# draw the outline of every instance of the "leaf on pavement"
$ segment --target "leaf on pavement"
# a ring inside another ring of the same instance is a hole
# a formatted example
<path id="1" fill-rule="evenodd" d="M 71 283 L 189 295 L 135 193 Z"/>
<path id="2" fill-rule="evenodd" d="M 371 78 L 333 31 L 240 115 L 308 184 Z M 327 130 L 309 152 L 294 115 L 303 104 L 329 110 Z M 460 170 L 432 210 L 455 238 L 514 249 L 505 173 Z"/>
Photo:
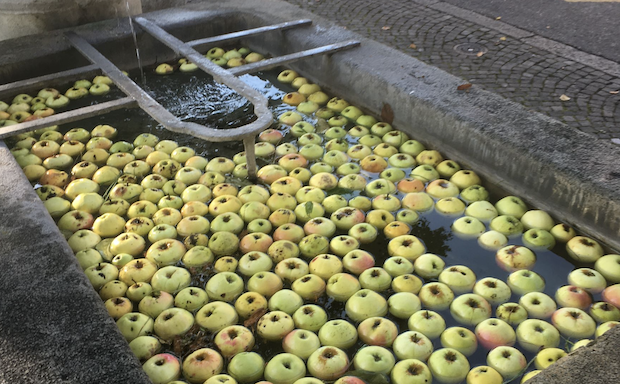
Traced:
<path id="1" fill-rule="evenodd" d="M 502 36 L 502 38 L 501 36 L 499 40 L 504 41 L 506 41 L 508 39 L 504 36 Z"/>
<path id="2" fill-rule="evenodd" d="M 381 113 L 381 117 L 382 121 L 387 123 L 391 125 L 394 119 L 394 113 L 390 105 L 384 102 Z"/>
<path id="3" fill-rule="evenodd" d="M 558 98 L 562 101 L 567 101 L 571 100 L 571 98 L 564 94 L 563 94 Z"/>
<path id="4" fill-rule="evenodd" d="M 477 53 L 476 56 L 479 57 L 483 56 L 485 53 L 481 51 Z"/>
<path id="5" fill-rule="evenodd" d="M 457 88 L 458 91 L 464 91 L 469 90 L 472 86 L 472 84 L 471 83 L 467 83 L 465 84 L 459 85 Z"/>
<path id="6" fill-rule="evenodd" d="M 390 26 L 383 26 L 381 29 L 385 31 L 388 30 L 392 29 L 391 28 Z"/>
<path id="7" fill-rule="evenodd" d="M 500 19 L 503 17 L 499 16 L 494 19 L 498 20 L 502 20 Z"/>
<path id="8" fill-rule="evenodd" d="M 417 48 L 416 44 L 412 43 L 409 47 L 413 49 L 416 49 Z"/>
<path id="9" fill-rule="evenodd" d="M 609 93 L 613 95 L 619 94 L 620 92 L 620 90 L 615 90 L 617 91 L 610 91 Z"/>

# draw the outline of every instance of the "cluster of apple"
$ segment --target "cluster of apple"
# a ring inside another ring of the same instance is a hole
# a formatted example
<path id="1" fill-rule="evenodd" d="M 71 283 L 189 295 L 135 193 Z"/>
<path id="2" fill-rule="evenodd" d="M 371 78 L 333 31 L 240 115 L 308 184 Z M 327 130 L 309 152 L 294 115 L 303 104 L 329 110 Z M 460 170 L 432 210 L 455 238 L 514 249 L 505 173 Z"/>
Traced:
<path id="1" fill-rule="evenodd" d="M 55 110 L 63 108 L 69 105 L 70 100 L 80 99 L 90 94 L 97 96 L 103 95 L 109 92 L 112 81 L 106 76 L 97 76 L 91 81 L 84 79 L 76 81 L 73 86 L 66 91 L 64 95 L 54 88 L 45 88 L 40 90 L 35 97 L 27 94 L 17 94 L 10 104 L 0 100 L 0 127 L 6 126 L 49 116 L 55 113 Z"/>
<path id="2" fill-rule="evenodd" d="M 248 177 L 245 154 L 207 159 L 191 149 L 144 132 L 132 142 L 114 141 L 118 130 L 106 124 L 90 130 L 75 127 L 62 135 L 56 126 L 17 136 L 12 152 L 65 236 L 79 263 L 154 384 L 176 382 L 182 376 L 190 383 L 242 382 L 301 383 L 363 383 L 360 379 L 346 375 L 350 369 L 389 375 L 394 384 L 438 381 L 442 383 L 500 383 L 519 377 L 527 368 L 525 353 L 536 353 L 535 366 L 542 370 L 565 354 L 560 345 L 561 337 L 576 339 L 579 347 L 618 323 L 620 316 L 620 255 L 605 255 L 600 244 L 555 221 L 544 211 L 528 209 L 520 198 L 511 195 L 492 204 L 479 176 L 417 141 L 338 98 L 329 98 L 320 88 L 287 69 L 278 78 L 299 89 L 282 98 L 293 109 L 278 116 L 281 126 L 261 132 L 254 151 L 264 162 L 275 160 L 259 169 L 257 184 L 236 183 Z M 495 250 L 495 262 L 510 274 L 506 281 L 491 277 L 478 279 L 473 269 L 463 265 L 446 265 L 444 258 L 427 252 L 424 240 L 410 234 L 418 219 L 432 210 L 453 219 L 452 232 L 476 240 L 483 248 Z M 562 242 L 575 262 L 590 266 L 574 270 L 553 298 L 543 293 L 545 280 L 532 270 L 537 252 Z M 178 357 L 164 349 L 198 328 L 211 336 L 212 348 L 200 348 Z M 487 365 L 471 368 L 468 357 L 480 349 L 487 351 Z M 262 343 L 281 344 L 282 352 L 266 360 L 259 347 Z M 316 303 L 325 299 L 343 304 L 343 313 L 330 313 Z M 363 248 L 379 241 L 387 242 L 382 253 L 374 255 Z M 601 294 L 602 301 L 592 303 L 594 295 Z M 510 245 L 520 238 L 526 246 Z M 518 304 L 509 300 L 519 294 Z M 366 345 L 355 350 L 360 341 Z"/>
<path id="3" fill-rule="evenodd" d="M 222 48 L 214 47 L 207 52 L 204 56 L 216 64 L 223 67 L 231 68 L 264 60 L 264 56 L 262 54 L 255 52 L 251 52 L 248 48 L 244 47 L 237 49 L 231 49 L 227 51 Z M 166 63 L 162 63 L 155 68 L 155 73 L 162 75 L 172 74 L 178 66 L 178 71 L 185 72 L 193 72 L 199 69 L 197 66 L 186 58 L 178 59 L 177 66 Z"/>

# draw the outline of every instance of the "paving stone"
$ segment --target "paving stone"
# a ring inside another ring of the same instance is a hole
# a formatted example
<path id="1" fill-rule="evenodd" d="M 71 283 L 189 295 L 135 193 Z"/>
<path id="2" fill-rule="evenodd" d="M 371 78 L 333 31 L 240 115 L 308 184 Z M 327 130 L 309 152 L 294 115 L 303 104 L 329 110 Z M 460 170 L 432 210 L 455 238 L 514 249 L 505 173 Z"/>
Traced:
<path id="1" fill-rule="evenodd" d="M 611 75 L 581 63 L 528 44 L 510 36 L 503 40 L 504 33 L 441 11 L 435 2 L 426 6 L 419 3 L 403 0 L 342 0 L 322 1 L 286 0 L 291 3 L 328 19 L 368 38 L 387 44 L 416 58 L 534 110 L 562 121 L 572 127 L 606 140 L 610 137 L 620 137 L 620 95 L 611 95 L 609 91 L 620 90 L 620 78 Z M 481 57 L 456 53 L 453 49 L 455 45 L 466 42 L 484 44 L 489 51 Z M 559 96 L 566 93 L 572 100 L 561 103 Z M 390 30 L 381 30 L 385 25 L 391 26 Z M 408 48 L 413 42 L 418 49 Z"/>

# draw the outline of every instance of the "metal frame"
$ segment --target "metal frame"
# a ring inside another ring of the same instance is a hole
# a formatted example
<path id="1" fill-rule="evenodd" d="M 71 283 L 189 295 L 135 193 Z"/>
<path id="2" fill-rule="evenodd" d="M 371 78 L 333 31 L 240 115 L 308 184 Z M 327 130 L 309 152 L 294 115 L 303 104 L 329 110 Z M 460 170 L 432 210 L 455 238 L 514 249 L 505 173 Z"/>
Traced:
<path id="1" fill-rule="evenodd" d="M 227 70 L 217 65 L 200 53 L 194 47 L 228 42 L 272 31 L 284 30 L 310 25 L 312 20 L 298 20 L 201 39 L 194 40 L 186 43 L 173 36 L 151 21 L 141 17 L 135 17 L 134 21 L 146 32 L 167 46 L 180 56 L 184 56 L 217 81 L 224 84 L 246 98 L 254 105 L 255 121 L 240 127 L 231 129 L 218 129 L 191 122 L 185 122 L 173 115 L 84 39 L 74 32 L 66 32 L 65 36 L 74 47 L 93 64 L 31 79 L 0 85 L 0 95 L 48 85 L 51 81 L 58 83 L 102 71 L 128 96 L 123 98 L 53 115 L 48 117 L 0 128 L 0 139 L 19 133 L 26 132 L 53 125 L 75 121 L 109 112 L 121 108 L 138 106 L 166 128 L 174 132 L 188 134 L 208 141 L 217 142 L 242 140 L 245 148 L 249 178 L 255 178 L 257 169 L 254 147 L 255 143 L 255 136 L 273 123 L 273 114 L 269 111 L 267 98 L 237 77 L 244 74 L 272 68 L 304 58 L 324 54 L 329 54 L 358 46 L 358 41 L 347 41 L 294 53 Z"/>

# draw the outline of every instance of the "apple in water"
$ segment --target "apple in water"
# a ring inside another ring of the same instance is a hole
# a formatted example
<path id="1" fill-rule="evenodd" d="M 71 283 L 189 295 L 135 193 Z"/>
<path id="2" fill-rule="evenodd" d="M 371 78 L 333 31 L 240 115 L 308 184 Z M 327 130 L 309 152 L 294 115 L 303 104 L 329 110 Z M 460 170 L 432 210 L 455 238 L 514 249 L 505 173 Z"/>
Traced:
<path id="1" fill-rule="evenodd" d="M 457 350 L 449 348 L 442 348 L 432 353 L 428 360 L 428 366 L 431 371 L 433 378 L 436 378 L 440 383 L 454 384 L 459 383 L 465 379 L 470 369 L 470 365 L 466 357 Z"/>
<path id="2" fill-rule="evenodd" d="M 455 349 L 467 357 L 472 355 L 476 351 L 478 344 L 476 336 L 471 330 L 461 327 L 449 327 L 441 334 L 440 339 L 442 347 Z"/>
<path id="3" fill-rule="evenodd" d="M 408 323 L 409 330 L 419 332 L 425 335 L 430 339 L 434 339 L 440 336 L 442 332 L 446 329 L 446 324 L 441 315 L 436 312 L 427 310 L 421 310 L 416 312 L 409 318 Z"/>
<path id="4" fill-rule="evenodd" d="M 359 337 L 365 344 L 382 346 L 387 347 L 391 346 L 398 334 L 398 329 L 392 321 L 381 317 L 372 317 L 367 319 L 366 319 L 360 323 L 357 330 Z"/>
<path id="5" fill-rule="evenodd" d="M 421 302 L 419 298 L 414 293 L 410 292 L 397 292 L 392 294 L 388 300 L 388 306 L 390 314 L 398 318 L 403 319 L 407 319 L 414 313 L 421 309 Z"/>
<path id="6" fill-rule="evenodd" d="M 620 255 L 614 254 L 609 254 L 604 256 L 603 256 L 596 261 L 594 267 L 596 271 L 603 275 L 608 282 L 613 284 L 620 283 Z"/>
<path id="7" fill-rule="evenodd" d="M 426 308 L 434 310 L 443 310 L 448 309 L 455 296 L 451 288 L 445 284 L 438 282 L 424 284 L 418 293 L 419 299 Z"/>
<path id="8" fill-rule="evenodd" d="M 490 318 L 481 322 L 476 326 L 475 331 L 476 336 L 481 345 L 487 349 L 491 350 L 492 349 L 499 346 L 514 346 L 516 339 L 516 335 L 511 325 L 504 321 L 503 320 Z"/>
<path id="9" fill-rule="evenodd" d="M 282 339 L 295 328 L 294 322 L 290 315 L 281 311 L 273 311 L 267 313 L 260 318 L 257 325 L 257 331 L 259 336 L 266 340 L 274 341 Z"/>
<path id="10" fill-rule="evenodd" d="M 124 315 L 116 321 L 117 326 L 125 339 L 129 342 L 139 336 L 149 335 L 153 330 L 153 319 L 150 317 L 141 313 L 133 312 Z"/>
<path id="11" fill-rule="evenodd" d="M 184 358 L 182 367 L 183 375 L 190 383 L 202 383 L 212 377 L 221 373 L 224 367 L 224 360 L 218 352 L 209 348 L 202 348 L 193 352 Z"/>
<path id="12" fill-rule="evenodd" d="M 350 322 L 339 319 L 334 320 L 330 320 L 323 325 L 319 331 L 318 336 L 322 345 L 327 346 L 333 346 L 342 349 L 347 349 L 353 346 L 357 342 L 358 336 L 357 330 Z"/>
<path id="13" fill-rule="evenodd" d="M 566 243 L 566 249 L 570 257 L 582 263 L 593 263 L 603 256 L 604 251 L 600 244 L 594 240 L 584 236 L 575 236 Z"/>
<path id="14" fill-rule="evenodd" d="M 292 317 L 296 328 L 301 329 L 317 332 L 327 320 L 327 315 L 324 309 L 316 305 L 310 305 L 305 305 L 297 309 L 294 313 Z"/>
<path id="15" fill-rule="evenodd" d="M 563 336 L 580 339 L 587 338 L 593 335 L 596 329 L 596 323 L 588 314 L 579 308 L 563 307 L 554 312 L 551 318 L 552 323 L 560 332 Z"/>
<path id="16" fill-rule="evenodd" d="M 414 262 L 414 267 L 415 273 L 425 279 L 430 279 L 437 278 L 444 268 L 445 264 L 444 260 L 440 257 L 434 254 L 427 253 L 418 257 Z"/>
<path id="17" fill-rule="evenodd" d="M 456 294 L 471 292 L 476 281 L 476 277 L 473 271 L 468 267 L 461 265 L 456 265 L 444 269 L 437 278 L 441 283 L 445 284 Z"/>
<path id="18" fill-rule="evenodd" d="M 526 351 L 534 353 L 538 351 L 542 348 L 557 347 L 560 341 L 560 333 L 554 326 L 544 320 L 534 319 L 528 319 L 519 324 L 516 330 L 516 339 L 520 347 Z"/>
<path id="19" fill-rule="evenodd" d="M 422 361 L 426 361 L 433 351 L 433 344 L 430 339 L 421 332 L 411 331 L 406 331 L 397 336 L 393 343 L 392 348 L 395 354 L 400 360 L 411 359 L 417 359 Z"/>
<path id="20" fill-rule="evenodd" d="M 572 307 L 579 308 L 584 310 L 588 308 L 592 303 L 592 298 L 589 292 L 581 288 L 571 285 L 566 285 L 561 287 L 556 291 L 555 298 L 556 302 L 562 307 Z"/>
<path id="21" fill-rule="evenodd" d="M 500 373 L 494 369 L 488 366 L 478 366 L 471 369 L 468 374 L 466 378 L 467 384 L 503 384 L 504 380 Z"/>
<path id="22" fill-rule="evenodd" d="M 520 295 L 524 295 L 530 292 L 542 292 L 545 287 L 545 282 L 543 278 L 535 272 L 523 269 L 516 271 L 510 274 L 507 280 L 507 284 L 513 292 Z"/>
<path id="23" fill-rule="evenodd" d="M 215 333 L 228 326 L 236 324 L 238 320 L 238 315 L 233 306 L 227 303 L 220 301 L 214 301 L 216 302 L 209 303 L 205 305 L 196 313 L 195 318 L 196 323 L 201 327 L 206 329 L 211 332 Z"/>
<path id="24" fill-rule="evenodd" d="M 547 295 L 541 292 L 530 292 L 520 297 L 519 303 L 528 313 L 529 317 L 540 319 L 549 318 L 554 312 L 557 308 L 555 301 Z"/>
<path id="25" fill-rule="evenodd" d="M 475 283 L 473 290 L 474 293 L 479 295 L 486 299 L 491 305 L 499 305 L 506 302 L 510 299 L 512 293 L 509 286 L 505 283 L 502 280 L 490 277 L 486 277 Z"/>
<path id="26" fill-rule="evenodd" d="M 489 318 L 491 314 L 491 305 L 481 296 L 474 294 L 464 294 L 455 298 L 450 305 L 450 311 L 455 320 L 461 324 L 472 325 L 476 325 L 484 320 Z"/>
<path id="27" fill-rule="evenodd" d="M 499 346 L 488 353 L 487 358 L 487 364 L 499 372 L 505 380 L 510 380 L 516 377 L 524 370 L 527 365 L 527 360 L 523 354 L 516 348 L 508 346 Z"/>
<path id="28" fill-rule="evenodd" d="M 353 362 L 355 369 L 376 373 L 389 374 L 395 364 L 395 358 L 391 351 L 383 347 L 377 346 L 365 346 L 357 351 L 353 359 Z"/>
<path id="29" fill-rule="evenodd" d="M 274 356 L 266 365 L 264 371 L 264 378 L 274 384 L 291 384 L 305 376 L 306 372 L 306 366 L 301 358 L 289 353 L 281 353 Z"/>
<path id="30" fill-rule="evenodd" d="M 295 329 L 285 336 L 283 340 L 282 345 L 284 351 L 295 355 L 305 360 L 315 351 L 321 346 L 321 343 L 318 336 L 312 331 L 301 329 Z"/>
<path id="31" fill-rule="evenodd" d="M 496 262 L 501 268 L 509 272 L 513 272 L 522 269 L 532 269 L 536 261 L 536 255 L 529 249 L 527 247 L 514 245 L 510 245 L 500 249 L 496 253 Z"/>
<path id="32" fill-rule="evenodd" d="M 349 360 L 347 354 L 342 350 L 336 347 L 330 346 L 324 346 L 319 348 L 309 356 L 307 364 L 308 370 L 311 375 L 321 380 L 333 380 L 341 377 L 349 368 Z"/>
<path id="33" fill-rule="evenodd" d="M 430 370 L 425 363 L 417 359 L 407 359 L 398 362 L 393 368 L 390 376 L 393 384 L 405 384 L 430 383 L 432 380 L 432 375 Z"/>
<path id="34" fill-rule="evenodd" d="M 165 384 L 180 377 L 181 371 L 181 364 L 178 358 L 169 353 L 162 353 L 154 356 L 147 360 L 143 365 L 143 370 L 154 384 Z"/>
<path id="35" fill-rule="evenodd" d="M 233 357 L 230 361 L 227 367 L 227 371 L 233 378 L 239 382 L 257 382 L 263 375 L 265 363 L 261 355 L 255 352 L 241 352 Z"/>
<path id="36" fill-rule="evenodd" d="M 592 294 L 595 294 L 603 291 L 607 287 L 607 282 L 604 276 L 600 273 L 594 269 L 588 268 L 578 268 L 570 273 L 568 276 L 568 281 L 570 285 L 576 286 L 583 289 Z"/>
<path id="37" fill-rule="evenodd" d="M 129 344 L 130 348 L 134 354 L 141 362 L 149 359 L 160 351 L 161 347 L 161 343 L 156 337 L 150 336 L 139 336 L 131 341 Z"/>
<path id="38" fill-rule="evenodd" d="M 535 367 L 540 370 L 545 369 L 556 362 L 563 357 L 568 354 L 563 350 L 558 348 L 546 348 L 538 352 L 534 360 Z"/>
<path id="39" fill-rule="evenodd" d="M 253 334 L 248 328 L 238 325 L 232 325 L 220 330 L 216 335 L 214 341 L 221 353 L 224 357 L 229 358 L 241 352 L 248 352 L 253 348 L 255 341 Z"/>
<path id="40" fill-rule="evenodd" d="M 154 325 L 154 331 L 159 337 L 165 340 L 171 340 L 178 335 L 184 335 L 194 324 L 194 316 L 187 310 L 180 308 L 169 308 L 160 313 L 156 319 Z"/>
<path id="41" fill-rule="evenodd" d="M 606 302 L 596 302 L 589 308 L 589 313 L 593 319 L 599 323 L 603 323 L 609 321 L 616 321 L 620 320 L 620 309 Z"/>
<path id="42" fill-rule="evenodd" d="M 387 301 L 380 294 L 368 289 L 361 289 L 351 296 L 346 303 L 345 309 L 348 316 L 355 321 L 362 321 L 371 317 L 381 317 L 386 315 L 388 311 Z"/>
<path id="43" fill-rule="evenodd" d="M 361 289 L 361 286 L 357 278 L 347 273 L 337 273 L 332 275 L 327 282 L 326 289 L 327 295 L 337 301 L 346 302 L 353 294 Z"/>

